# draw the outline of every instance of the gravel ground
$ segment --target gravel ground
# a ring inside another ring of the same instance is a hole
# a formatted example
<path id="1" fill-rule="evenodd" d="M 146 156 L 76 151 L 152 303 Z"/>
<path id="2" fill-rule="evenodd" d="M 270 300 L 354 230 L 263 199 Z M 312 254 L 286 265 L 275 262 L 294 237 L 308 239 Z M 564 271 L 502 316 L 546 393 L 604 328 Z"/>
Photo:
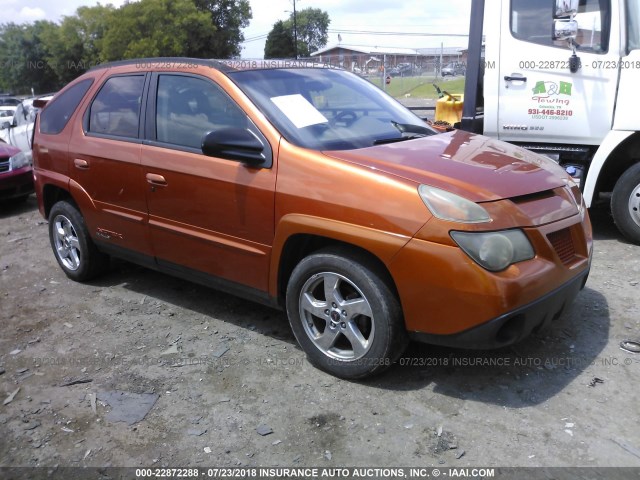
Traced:
<path id="1" fill-rule="evenodd" d="M 68 280 L 57 265 L 49 246 L 46 223 L 39 215 L 33 195 L 25 204 L 0 205 L 0 399 L 0 466 L 137 466 L 154 467 L 205 466 L 440 466 L 444 467 L 555 466 L 640 466 L 640 404 L 637 399 L 640 356 L 622 351 L 618 346 L 623 339 L 640 340 L 640 247 L 627 244 L 617 232 L 605 207 L 591 210 L 596 238 L 591 277 L 570 311 L 549 330 L 510 348 L 488 352 L 474 352 L 412 344 L 404 357 L 385 374 L 369 381 L 352 382 L 336 379 L 312 367 L 297 346 L 283 313 L 116 260 L 109 274 L 85 285 Z"/>

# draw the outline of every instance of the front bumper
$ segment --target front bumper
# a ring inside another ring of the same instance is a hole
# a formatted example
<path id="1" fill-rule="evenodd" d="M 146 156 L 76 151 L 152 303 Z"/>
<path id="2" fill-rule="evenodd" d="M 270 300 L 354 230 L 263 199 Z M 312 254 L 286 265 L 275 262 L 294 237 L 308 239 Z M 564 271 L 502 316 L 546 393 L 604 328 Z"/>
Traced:
<path id="1" fill-rule="evenodd" d="M 1 174 L 0 175 L 0 200 L 9 199 L 24 196 L 34 192 L 33 172 L 31 167 L 27 166 L 16 170 Z"/>
<path id="2" fill-rule="evenodd" d="M 588 269 L 560 287 L 544 296 L 528 304 L 498 317 L 485 323 L 462 332 L 450 335 L 438 335 L 416 332 L 410 333 L 410 337 L 414 340 L 426 343 L 460 348 L 479 349 L 490 349 L 502 347 L 516 343 L 533 333 L 547 327 L 554 321 L 560 318 L 572 303 L 579 292 L 585 286 L 589 273 Z"/>
<path id="3" fill-rule="evenodd" d="M 403 310 L 406 330 L 418 338 L 433 343 L 476 348 L 498 347 L 516 342 L 546 322 L 547 314 L 553 317 L 573 299 L 588 277 L 592 252 L 592 237 L 588 217 L 581 219 L 575 216 L 541 226 L 524 229 L 537 255 L 533 259 L 516 263 L 501 272 L 489 272 L 470 259 L 459 247 L 415 238 L 406 244 L 389 265 L 390 272 L 396 284 Z M 528 313 L 523 317 L 519 315 L 523 312 Z"/>

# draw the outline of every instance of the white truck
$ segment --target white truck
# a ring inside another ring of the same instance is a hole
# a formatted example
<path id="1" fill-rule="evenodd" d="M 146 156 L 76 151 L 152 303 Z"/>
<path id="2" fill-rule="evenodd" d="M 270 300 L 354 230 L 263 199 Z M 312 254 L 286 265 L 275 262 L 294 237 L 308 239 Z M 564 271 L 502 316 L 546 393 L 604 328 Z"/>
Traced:
<path id="1" fill-rule="evenodd" d="M 559 162 L 581 186 L 588 207 L 599 199 L 610 198 L 612 215 L 619 230 L 632 242 L 640 245 L 640 56 L 640 0 L 472 0 L 469 47 L 465 91 L 465 101 L 461 125 L 463 129 L 498 138 L 550 156 Z"/>

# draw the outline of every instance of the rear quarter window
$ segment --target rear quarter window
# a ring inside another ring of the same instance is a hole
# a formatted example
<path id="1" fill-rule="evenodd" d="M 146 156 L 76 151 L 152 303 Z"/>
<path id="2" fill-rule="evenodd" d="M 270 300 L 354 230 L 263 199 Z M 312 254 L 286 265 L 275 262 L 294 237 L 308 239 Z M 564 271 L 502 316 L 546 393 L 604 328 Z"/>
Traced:
<path id="1" fill-rule="evenodd" d="M 40 127 L 40 132 L 44 134 L 58 134 L 63 130 L 84 96 L 93 82 L 92 78 L 80 82 L 74 85 L 52 100 L 43 111 L 41 114 Z"/>
<path id="2" fill-rule="evenodd" d="M 112 136 L 138 138 L 140 109 L 145 77 L 144 75 L 121 75 L 109 78 L 101 88 L 90 106 L 88 132 Z"/>

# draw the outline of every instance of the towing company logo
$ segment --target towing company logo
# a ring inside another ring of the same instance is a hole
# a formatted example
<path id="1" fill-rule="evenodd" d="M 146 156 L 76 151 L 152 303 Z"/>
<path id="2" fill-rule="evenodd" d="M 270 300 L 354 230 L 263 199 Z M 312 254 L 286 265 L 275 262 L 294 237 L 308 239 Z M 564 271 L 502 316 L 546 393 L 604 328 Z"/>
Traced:
<path id="1" fill-rule="evenodd" d="M 550 81 L 538 81 L 532 90 L 533 93 L 532 100 L 542 103 L 551 103 L 569 105 L 570 99 L 565 97 L 571 97 L 573 85 L 569 82 L 560 81 L 558 83 Z M 560 98 L 561 96 L 566 98 Z"/>

